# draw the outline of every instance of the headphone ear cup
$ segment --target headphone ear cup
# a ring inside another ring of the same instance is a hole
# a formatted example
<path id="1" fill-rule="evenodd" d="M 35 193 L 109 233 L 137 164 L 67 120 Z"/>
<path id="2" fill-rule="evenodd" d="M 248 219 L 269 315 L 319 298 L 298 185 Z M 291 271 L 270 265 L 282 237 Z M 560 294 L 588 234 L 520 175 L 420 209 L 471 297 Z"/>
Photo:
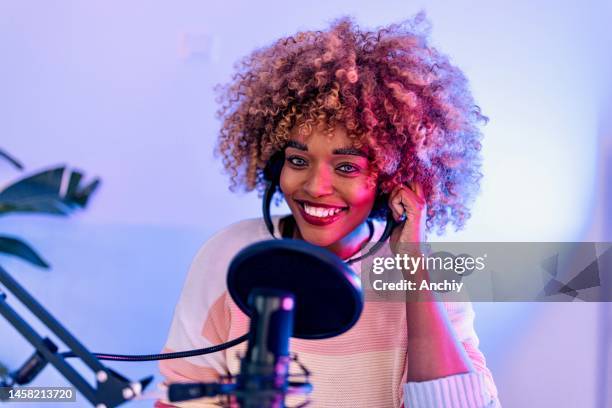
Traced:
<path id="1" fill-rule="evenodd" d="M 270 208 L 273 196 L 279 188 L 281 171 L 284 163 L 284 152 L 281 151 L 274 154 L 268 161 L 263 171 L 263 178 L 267 185 L 264 194 L 262 205 L 263 218 L 266 226 L 271 235 L 275 238 L 274 231 L 274 227 L 270 213 Z"/>
<path id="2" fill-rule="evenodd" d="M 379 191 L 377 194 L 369 217 L 376 218 L 385 218 L 390 211 L 388 206 L 389 194 L 387 193 L 383 193 Z"/>
<path id="3" fill-rule="evenodd" d="M 280 177 L 282 169 L 284 162 L 284 151 L 279 151 L 270 158 L 263 171 L 264 180 L 272 183 L 277 187 L 280 183 Z"/>

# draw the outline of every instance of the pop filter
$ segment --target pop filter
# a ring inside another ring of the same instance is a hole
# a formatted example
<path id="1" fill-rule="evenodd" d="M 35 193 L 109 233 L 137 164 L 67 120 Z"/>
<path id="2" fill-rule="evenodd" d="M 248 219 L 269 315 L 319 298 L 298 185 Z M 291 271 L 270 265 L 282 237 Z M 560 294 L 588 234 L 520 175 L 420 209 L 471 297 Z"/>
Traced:
<path id="1" fill-rule="evenodd" d="M 283 239 L 258 242 L 243 249 L 235 256 L 230 265 L 227 277 L 228 290 L 233 300 L 246 315 L 252 315 L 248 305 L 248 296 L 254 288 L 280 289 L 295 294 L 295 308 L 293 337 L 305 339 L 323 339 L 336 336 L 349 330 L 358 320 L 363 308 L 363 297 L 360 280 L 350 267 L 332 252 L 300 240 Z"/>

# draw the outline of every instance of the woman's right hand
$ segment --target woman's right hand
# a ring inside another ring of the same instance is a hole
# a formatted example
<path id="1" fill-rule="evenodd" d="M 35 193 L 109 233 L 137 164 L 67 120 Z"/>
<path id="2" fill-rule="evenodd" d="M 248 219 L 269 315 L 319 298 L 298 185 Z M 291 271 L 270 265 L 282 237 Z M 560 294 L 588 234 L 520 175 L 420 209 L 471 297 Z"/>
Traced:
<path id="1" fill-rule="evenodd" d="M 392 248 L 396 248 L 398 244 L 407 243 L 420 243 L 426 241 L 426 230 L 427 202 L 422 188 L 420 184 L 413 182 L 409 187 L 401 185 L 395 187 L 392 191 L 390 195 L 388 204 L 395 220 L 399 223 L 394 229 L 391 235 L 390 242 Z"/>

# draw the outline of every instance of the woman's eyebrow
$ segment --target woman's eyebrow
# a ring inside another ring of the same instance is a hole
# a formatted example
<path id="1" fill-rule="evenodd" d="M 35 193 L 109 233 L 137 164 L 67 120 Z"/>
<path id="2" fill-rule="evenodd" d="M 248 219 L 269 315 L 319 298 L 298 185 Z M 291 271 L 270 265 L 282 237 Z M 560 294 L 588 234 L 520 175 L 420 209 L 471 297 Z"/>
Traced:
<path id="1" fill-rule="evenodd" d="M 287 143 L 286 147 L 291 147 L 304 151 L 308 151 L 308 149 L 306 145 L 302 143 L 298 142 L 294 140 L 289 140 Z"/>
<path id="2" fill-rule="evenodd" d="M 368 158 L 368 156 L 366 152 L 362 150 L 352 147 L 347 147 L 343 148 L 340 148 L 336 149 L 332 152 L 333 154 L 342 155 L 352 155 L 361 156 L 367 158 Z"/>
<path id="3" fill-rule="evenodd" d="M 363 157 L 368 158 L 368 156 L 366 152 L 353 147 L 346 147 L 342 148 L 334 149 L 332 153 L 336 155 L 354 155 Z M 304 144 L 294 140 L 287 141 L 286 147 L 290 147 L 295 148 L 302 151 L 308 151 L 308 147 Z"/>

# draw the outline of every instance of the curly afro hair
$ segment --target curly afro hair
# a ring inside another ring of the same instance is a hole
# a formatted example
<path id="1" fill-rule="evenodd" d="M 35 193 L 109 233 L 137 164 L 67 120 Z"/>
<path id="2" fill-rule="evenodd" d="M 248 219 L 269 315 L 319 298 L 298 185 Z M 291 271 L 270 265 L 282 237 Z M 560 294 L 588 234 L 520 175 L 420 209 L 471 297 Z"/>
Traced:
<path id="1" fill-rule="evenodd" d="M 339 18 L 325 31 L 305 31 L 277 41 L 270 46 L 255 51 L 238 63 L 231 83 L 218 87 L 220 108 L 217 115 L 222 121 L 216 152 L 222 156 L 223 164 L 231 179 L 231 190 L 241 187 L 245 190 L 263 189 L 263 170 L 271 157 L 284 148 L 295 125 L 306 136 L 319 123 L 325 123 L 330 134 L 338 123 L 345 127 L 355 146 L 368 149 L 381 198 L 397 185 L 416 181 L 422 185 L 428 204 L 427 229 L 442 234 L 449 223 L 461 230 L 470 214 L 469 208 L 478 190 L 481 177 L 481 133 L 477 126 L 487 120 L 475 104 L 464 75 L 446 56 L 428 44 L 428 22 L 422 13 L 410 20 L 373 31 L 363 31 L 348 17 Z M 381 216 L 385 200 L 377 200 L 372 216 Z"/>

